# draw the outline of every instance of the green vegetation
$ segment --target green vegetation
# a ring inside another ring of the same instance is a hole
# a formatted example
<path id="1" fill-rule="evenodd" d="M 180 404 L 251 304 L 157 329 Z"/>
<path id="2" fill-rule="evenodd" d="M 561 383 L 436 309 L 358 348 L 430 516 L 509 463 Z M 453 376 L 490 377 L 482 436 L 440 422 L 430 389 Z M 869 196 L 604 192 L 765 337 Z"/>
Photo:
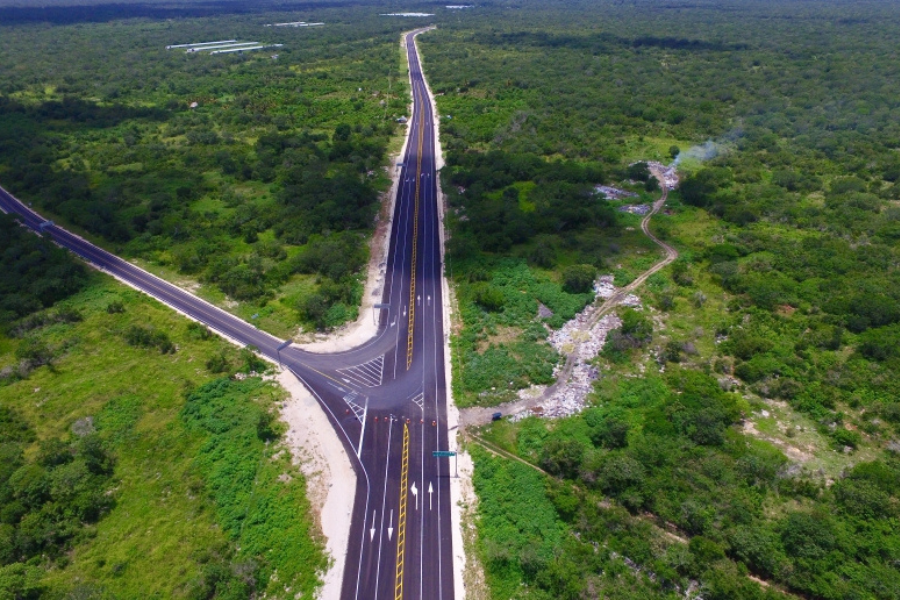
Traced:
<path id="1" fill-rule="evenodd" d="M 261 594 L 276 598 L 313 594 L 326 561 L 305 496 L 305 481 L 279 443 L 281 430 L 273 411 L 283 392 L 256 377 L 212 380 L 207 364 L 226 374 L 264 370 L 266 365 L 249 352 L 239 352 L 196 323 L 189 323 L 140 293 L 119 286 L 105 276 L 87 273 L 72 257 L 19 227 L 12 227 L 0 239 L 0 272 L 17 274 L 17 295 L 30 301 L 6 304 L 18 308 L 14 318 L 4 319 L 0 340 L 0 585 L 1 598 L 245 598 Z M 54 287 L 56 281 L 73 281 L 69 286 Z M 41 289 L 53 289 L 53 295 L 41 296 Z"/>
<path id="2" fill-rule="evenodd" d="M 324 329 L 354 318 L 362 289 L 358 274 L 367 257 L 365 242 L 388 180 L 384 168 L 389 141 L 400 133 L 394 118 L 407 112 L 407 86 L 397 46 L 400 23 L 367 19 L 352 10 L 348 20 L 318 29 L 262 28 L 259 20 L 284 16 L 266 13 L 250 19 L 225 14 L 203 19 L 98 23 L 50 27 L 4 26 L 0 42 L 0 63 L 10 66 L 0 75 L 0 183 L 36 208 L 125 257 L 143 259 L 149 269 L 179 282 L 205 284 L 200 293 L 217 303 L 235 309 L 230 300 L 242 303 L 236 310 L 244 317 L 261 313 L 261 324 L 279 334 L 296 333 L 298 322 Z M 284 44 L 275 60 L 267 53 L 213 56 L 164 49 L 168 43 L 221 38 L 270 39 Z M 337 17 L 323 5 L 323 18 Z"/>
<path id="3" fill-rule="evenodd" d="M 596 363 L 602 375 L 587 411 L 564 421 L 492 425 L 487 439 L 562 479 L 526 484 L 517 465 L 476 453 L 476 486 L 480 496 L 479 547 L 492 597 L 683 597 L 695 582 L 704 598 L 774 597 L 778 587 L 812 598 L 898 598 L 898 409 L 900 328 L 897 230 L 900 132 L 895 114 L 897 7 L 891 3 L 706 2 L 676 5 L 643 2 L 483 5 L 448 21 L 421 42 L 429 79 L 438 96 L 448 166 L 443 177 L 451 208 L 450 274 L 459 293 L 460 317 L 456 353 L 461 402 L 490 405 L 529 383 L 546 383 L 549 367 L 518 373 L 488 353 L 517 358 L 525 341 L 540 349 L 543 337 L 534 292 L 519 284 L 519 301 L 533 303 L 520 312 L 492 298 L 499 264 L 579 292 L 576 264 L 614 273 L 616 286 L 630 282 L 660 255 L 640 241 L 637 216 L 610 212 L 623 202 L 592 197 L 592 184 L 607 182 L 639 195 L 627 203 L 647 202 L 654 189 L 641 160 L 678 161 L 684 181 L 652 225 L 658 235 L 678 247 L 682 258 L 645 284 L 643 311 L 626 311 Z M 528 537 L 531 528 L 548 529 L 551 549 Z M 508 367 L 518 378 L 492 375 Z M 554 505 L 555 517 L 538 508 Z M 771 585 L 760 588 L 747 574 Z"/>
<path id="4" fill-rule="evenodd" d="M 900 461 L 893 455 L 857 464 L 831 487 L 817 474 L 789 466 L 786 458 L 771 445 L 744 437 L 733 426 L 748 408 L 740 396 L 722 391 L 714 378 L 696 371 L 674 368 L 665 377 L 629 378 L 608 376 L 599 389 L 596 406 L 575 417 L 552 423 L 531 418 L 514 425 L 498 424 L 485 431 L 488 440 L 518 454 L 563 480 L 546 480 L 520 463 L 488 457 L 476 450 L 476 488 L 480 497 L 480 550 L 494 598 L 513 598 L 519 584 L 525 583 L 530 597 L 580 598 L 592 589 L 623 598 L 682 596 L 692 580 L 699 582 L 704 598 L 781 598 L 747 579 L 746 572 L 816 598 L 896 598 L 900 579 L 892 565 L 900 554 Z M 626 571 L 636 587 L 608 582 L 609 575 Z M 690 541 L 679 542 L 669 530 Z M 547 532 L 537 539 L 534 531 Z"/>
<path id="5" fill-rule="evenodd" d="M 532 383 L 550 383 L 558 355 L 545 341 L 546 329 L 537 319 L 539 302 L 555 313 L 545 321 L 557 327 L 572 317 L 591 300 L 592 294 L 570 294 L 563 291 L 560 285 L 547 275 L 530 269 L 522 261 L 512 258 L 502 259 L 480 256 L 474 265 L 460 266 L 459 262 L 453 262 L 454 277 L 464 328 L 454 340 L 455 352 L 461 359 L 455 379 L 457 402 L 463 405 L 493 405 L 508 399 L 518 390 Z"/>
<path id="6" fill-rule="evenodd" d="M 0 214 L 0 259 L 6 268 L 0 274 L 0 323 L 7 323 L 53 305 L 57 301 L 81 289 L 87 283 L 85 269 L 73 261 L 65 251 L 42 242 L 36 237 L 19 227 L 16 220 L 4 214 Z M 20 324 L 25 328 L 42 326 L 41 322 L 30 321 Z"/>
<path id="7" fill-rule="evenodd" d="M 275 454 L 266 444 L 280 437 L 276 420 L 271 413 L 258 405 L 242 402 L 246 397 L 261 392 L 264 387 L 258 379 L 235 382 L 225 378 L 203 385 L 188 396 L 180 417 L 189 431 L 198 432 L 207 437 L 195 461 L 216 509 L 216 520 L 238 548 L 234 560 L 240 569 L 216 564 L 205 571 L 201 597 L 214 596 L 244 598 L 259 592 L 269 594 L 311 594 L 319 583 L 317 576 L 327 566 L 320 544 L 313 541 L 312 523 L 308 517 L 309 507 L 303 478 L 290 477 L 285 481 L 284 474 L 292 470 L 290 456 L 282 452 Z"/>

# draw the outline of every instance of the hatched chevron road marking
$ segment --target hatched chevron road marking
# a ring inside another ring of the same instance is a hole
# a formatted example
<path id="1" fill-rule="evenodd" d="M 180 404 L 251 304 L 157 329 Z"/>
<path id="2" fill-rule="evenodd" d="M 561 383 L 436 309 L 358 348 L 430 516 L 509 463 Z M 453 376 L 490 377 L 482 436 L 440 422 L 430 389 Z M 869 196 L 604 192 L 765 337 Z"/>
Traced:
<path id="1" fill-rule="evenodd" d="M 383 381 L 384 359 L 383 355 L 362 364 L 344 368 L 337 370 L 342 375 L 365 387 L 376 387 L 381 385 Z"/>

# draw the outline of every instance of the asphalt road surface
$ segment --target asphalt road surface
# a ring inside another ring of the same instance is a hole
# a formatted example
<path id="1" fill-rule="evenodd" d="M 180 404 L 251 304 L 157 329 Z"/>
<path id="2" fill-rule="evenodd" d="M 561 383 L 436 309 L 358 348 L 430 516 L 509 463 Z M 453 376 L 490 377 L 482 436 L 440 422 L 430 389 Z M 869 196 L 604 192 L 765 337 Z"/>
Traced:
<path id="1" fill-rule="evenodd" d="M 442 261 L 439 212 L 437 203 L 433 115 L 413 38 L 427 28 L 406 35 L 414 104 L 409 141 L 402 165 L 386 269 L 384 294 L 377 336 L 354 350 L 329 355 L 304 352 L 276 338 L 51 223 L 0 187 L 0 210 L 18 215 L 24 225 L 44 234 L 92 264 L 238 342 L 252 347 L 291 370 L 316 396 L 349 453 L 358 476 L 341 600 L 451 600 L 454 596 L 450 493 L 451 459 L 433 457 L 432 452 L 448 449 L 441 273 Z"/>

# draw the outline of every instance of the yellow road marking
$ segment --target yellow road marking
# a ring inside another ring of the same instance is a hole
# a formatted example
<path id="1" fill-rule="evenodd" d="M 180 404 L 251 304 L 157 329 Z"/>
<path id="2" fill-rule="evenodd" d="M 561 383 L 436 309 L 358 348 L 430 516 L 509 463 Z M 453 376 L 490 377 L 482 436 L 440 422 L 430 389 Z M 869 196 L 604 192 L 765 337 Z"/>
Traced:
<path id="1" fill-rule="evenodd" d="M 340 381 L 329 375 L 315 368 L 303 363 L 300 363 L 305 367 L 332 381 L 342 387 L 349 387 L 352 391 L 354 387 L 349 385 L 345 382 Z"/>
<path id="2" fill-rule="evenodd" d="M 410 369 L 413 357 L 416 298 L 417 239 L 418 235 L 418 221 L 419 209 L 422 157 L 424 129 L 424 113 L 421 108 L 421 98 L 417 98 L 419 105 L 419 128 L 418 155 L 414 203 L 414 218 L 410 280 L 410 291 L 408 320 L 407 359 L 407 370 Z"/>
<path id="3" fill-rule="evenodd" d="M 409 429 L 407 424 L 404 424 L 403 447 L 401 465 L 400 502 L 398 524 L 398 533 L 395 589 L 395 600 L 402 600 L 403 592 L 404 560 L 405 556 L 405 534 L 406 524 L 407 494 L 409 459 Z"/>

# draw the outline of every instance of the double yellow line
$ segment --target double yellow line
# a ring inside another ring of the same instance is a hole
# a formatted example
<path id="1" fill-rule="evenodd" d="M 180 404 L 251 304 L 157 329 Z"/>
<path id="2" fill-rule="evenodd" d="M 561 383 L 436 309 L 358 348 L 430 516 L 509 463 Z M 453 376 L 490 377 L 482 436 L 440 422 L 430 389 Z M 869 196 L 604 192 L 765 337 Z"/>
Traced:
<path id="1" fill-rule="evenodd" d="M 407 371 L 411 367 L 413 356 L 416 298 L 417 241 L 418 237 L 418 218 L 419 214 L 422 155 L 424 140 L 424 114 L 422 107 L 420 94 L 415 101 L 418 106 L 419 120 L 418 154 L 414 201 L 414 220 L 412 242 L 412 249 L 408 322 L 407 359 Z"/>
<path id="2" fill-rule="evenodd" d="M 404 563 L 405 555 L 405 538 L 407 503 L 408 469 L 409 471 L 409 429 L 407 424 L 404 424 L 403 447 L 401 465 L 400 499 L 398 523 L 398 531 L 397 552 L 395 586 L 395 600 L 402 600 L 403 592 Z"/>

